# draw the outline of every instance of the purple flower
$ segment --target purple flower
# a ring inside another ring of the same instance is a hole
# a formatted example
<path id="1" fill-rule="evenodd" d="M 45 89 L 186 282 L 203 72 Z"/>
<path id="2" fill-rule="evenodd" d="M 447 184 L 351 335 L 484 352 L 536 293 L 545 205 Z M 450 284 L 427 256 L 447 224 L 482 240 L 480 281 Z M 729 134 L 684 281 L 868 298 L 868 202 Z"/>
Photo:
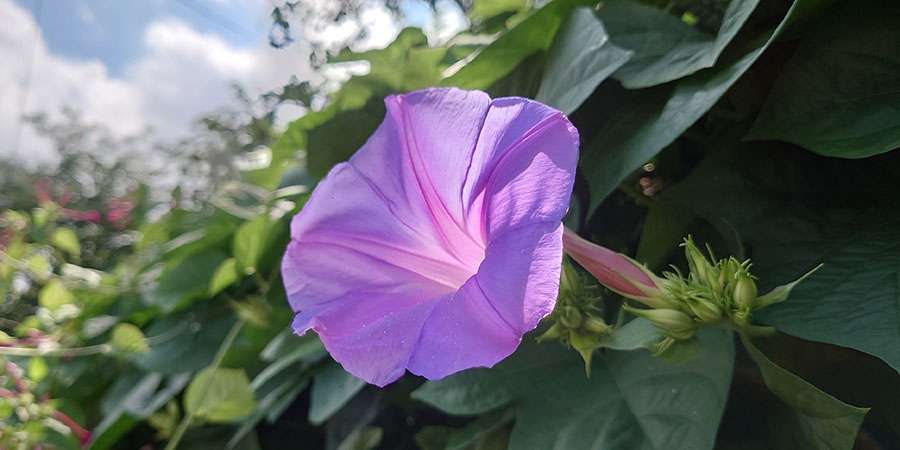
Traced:
<path id="1" fill-rule="evenodd" d="M 531 330 L 552 310 L 558 291 L 562 252 L 562 218 L 567 209 L 577 161 L 578 134 L 561 112 L 522 97 L 491 99 L 483 92 L 446 88 L 434 88 L 386 98 L 387 117 L 363 147 L 347 162 L 335 166 L 313 193 L 307 204 L 292 221 L 291 239 L 281 268 L 290 305 L 297 313 L 292 326 L 300 335 L 313 328 L 335 360 L 352 374 L 381 387 L 401 377 L 406 370 L 434 380 L 470 367 L 491 366 L 514 352 L 524 333 Z"/>

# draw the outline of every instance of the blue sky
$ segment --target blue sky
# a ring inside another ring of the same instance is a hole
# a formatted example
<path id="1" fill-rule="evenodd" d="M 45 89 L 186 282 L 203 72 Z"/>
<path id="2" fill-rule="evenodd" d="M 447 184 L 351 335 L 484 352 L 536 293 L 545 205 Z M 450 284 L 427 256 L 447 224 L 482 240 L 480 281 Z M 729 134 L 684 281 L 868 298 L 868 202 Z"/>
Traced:
<path id="1" fill-rule="evenodd" d="M 0 61 L 11 62 L 0 67 L 0 157 L 14 157 L 38 164 L 54 161 L 52 143 L 21 123 L 22 114 L 42 113 L 56 118 L 65 107 L 80 111 L 85 121 L 104 125 L 115 134 L 123 136 L 138 133 L 150 127 L 158 139 L 172 141 L 186 134 L 200 117 L 233 104 L 232 85 L 239 84 L 252 96 L 285 84 L 293 74 L 302 80 L 322 78 L 309 67 L 309 51 L 301 41 L 279 51 L 268 46 L 269 16 L 275 1 L 243 0 L 0 0 L 0 17 L 6 18 L 4 27 L 0 27 Z M 459 11 L 451 8 L 436 22 L 421 0 L 408 0 L 402 3 L 407 22 L 447 36 L 464 25 L 465 20 Z M 388 44 L 402 27 L 380 6 L 373 6 L 363 16 L 369 35 L 363 45 L 370 48 Z M 323 36 L 337 40 L 350 32 L 345 26 L 327 30 Z M 282 116 L 283 121 L 298 116 L 303 111 L 287 109 Z M 441 0 L 447 6 L 452 0 Z"/>
<path id="2" fill-rule="evenodd" d="M 45 0 L 16 0 L 17 4 L 26 9 L 39 23 L 49 49 L 56 54 L 75 59 L 99 58 L 115 77 L 122 74 L 123 66 L 141 55 L 144 48 L 142 39 L 146 24 L 167 18 L 176 18 L 200 33 L 213 33 L 235 48 L 247 48 L 266 39 L 268 22 L 268 3 L 256 1 L 172 0 L 153 1 L 87 0 L 49 1 Z"/>

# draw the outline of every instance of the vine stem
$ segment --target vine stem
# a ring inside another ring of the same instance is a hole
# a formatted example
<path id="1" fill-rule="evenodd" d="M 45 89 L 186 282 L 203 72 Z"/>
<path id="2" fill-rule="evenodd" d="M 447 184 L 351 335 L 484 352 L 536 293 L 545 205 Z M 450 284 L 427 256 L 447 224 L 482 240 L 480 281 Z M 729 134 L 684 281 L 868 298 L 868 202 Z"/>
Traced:
<path id="1" fill-rule="evenodd" d="M 237 337 L 246 321 L 241 318 L 233 325 L 222 344 L 218 350 L 212 363 L 209 368 L 213 370 L 218 369 L 225 355 Z M 178 427 L 170 440 L 164 450 L 175 450 L 189 427 L 191 426 L 194 416 L 186 411 Z M 212 377 L 209 382 L 204 386 L 200 396 L 200 404 L 202 404 L 211 387 Z"/>
<path id="2" fill-rule="evenodd" d="M 11 356 L 36 357 L 46 356 L 55 357 L 80 356 L 103 354 L 109 353 L 112 348 L 108 343 L 84 347 L 66 348 L 35 348 L 13 347 L 0 347 L 0 355 Z"/>

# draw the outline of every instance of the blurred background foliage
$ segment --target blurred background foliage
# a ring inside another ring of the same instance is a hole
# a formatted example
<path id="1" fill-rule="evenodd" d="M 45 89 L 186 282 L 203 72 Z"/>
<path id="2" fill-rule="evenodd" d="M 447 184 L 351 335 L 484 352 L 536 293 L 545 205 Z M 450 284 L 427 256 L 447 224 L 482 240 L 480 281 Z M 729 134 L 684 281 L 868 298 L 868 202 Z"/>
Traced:
<path id="1" fill-rule="evenodd" d="M 56 170 L 28 169 L 10 160 L 0 170 L 0 448 L 121 449 L 146 448 L 509 449 L 900 449 L 900 286 L 900 217 L 897 213 L 900 63 L 900 7 L 888 1 L 766 0 L 457 1 L 467 14 L 471 28 L 437 46 L 419 29 L 404 29 L 387 48 L 353 53 L 353 37 L 340 48 L 314 47 L 313 61 L 322 66 L 366 65 L 335 89 L 294 79 L 256 99 L 235 87 L 238 108 L 202 118 L 190 135 L 175 143 L 157 144 L 149 133 L 122 138 L 68 110 L 59 121 L 29 116 L 30 126 L 54 142 L 61 160 Z M 581 167 L 566 225 L 657 270 L 671 264 L 686 269 L 677 246 L 689 232 L 723 256 L 752 257 L 761 292 L 792 280 L 822 262 L 826 266 L 760 318 L 783 333 L 751 341 L 721 327 L 700 332 L 687 362 L 656 359 L 646 348 L 659 337 L 654 328 L 623 313 L 619 296 L 594 288 L 617 331 L 594 352 L 589 379 L 579 354 L 527 334 L 519 351 L 495 368 L 467 371 L 433 383 L 409 375 L 385 389 L 364 385 L 331 360 L 314 334 L 295 337 L 278 267 L 293 217 L 317 181 L 361 146 L 382 120 L 386 95 L 440 85 L 535 98 L 567 113 L 582 135 Z M 365 1 L 332 1 L 323 10 L 303 1 L 279 4 L 272 10 L 272 46 L 289 46 L 300 30 L 358 17 Z M 275 108 L 291 102 L 310 111 L 281 131 L 275 125 Z M 149 153 L 165 155 L 158 167 L 148 166 Z"/>

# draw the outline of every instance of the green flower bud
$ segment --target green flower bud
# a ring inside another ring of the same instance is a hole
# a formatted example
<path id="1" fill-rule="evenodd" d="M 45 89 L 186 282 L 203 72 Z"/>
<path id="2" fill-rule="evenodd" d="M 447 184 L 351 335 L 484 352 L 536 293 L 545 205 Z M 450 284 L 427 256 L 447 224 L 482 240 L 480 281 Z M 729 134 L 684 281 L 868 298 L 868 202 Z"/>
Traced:
<path id="1" fill-rule="evenodd" d="M 685 241 L 681 246 L 685 248 L 685 253 L 689 268 L 690 273 L 694 275 L 695 279 L 709 286 L 713 286 L 718 283 L 715 270 L 713 266 L 709 261 L 700 251 L 694 243 L 691 236 L 688 236 Z"/>
<path id="2" fill-rule="evenodd" d="M 732 313 L 732 319 L 737 326 L 744 327 L 750 325 L 751 320 L 752 316 L 749 306 L 741 306 Z"/>
<path id="3" fill-rule="evenodd" d="M 737 272 L 736 277 L 737 278 L 733 295 L 734 307 L 739 308 L 751 308 L 755 299 L 757 298 L 757 287 L 752 277 L 746 269 L 742 269 L 741 271 Z"/>
<path id="4" fill-rule="evenodd" d="M 712 325 L 720 322 L 723 318 L 723 311 L 717 304 L 710 300 L 702 297 L 691 297 L 685 299 L 685 302 L 693 314 L 701 321 L 706 324 Z"/>
<path id="5" fill-rule="evenodd" d="M 582 316 L 578 309 L 571 306 L 567 306 L 562 309 L 562 314 L 559 320 L 562 324 L 569 328 L 573 329 L 577 328 L 581 325 L 582 321 Z"/>
<path id="6" fill-rule="evenodd" d="M 583 328 L 591 332 L 599 334 L 609 334 L 613 331 L 613 327 L 598 317 L 588 316 L 582 323 Z"/>
<path id="7" fill-rule="evenodd" d="M 537 338 L 537 342 L 542 342 L 550 340 L 558 339 L 562 337 L 568 333 L 568 329 L 560 322 L 555 322 L 548 330 Z"/>
<path id="8" fill-rule="evenodd" d="M 688 314 L 677 310 L 669 309 L 638 309 L 623 305 L 625 309 L 640 317 L 647 319 L 666 332 L 667 335 L 676 339 L 688 339 L 693 335 L 699 324 L 692 319 Z"/>

